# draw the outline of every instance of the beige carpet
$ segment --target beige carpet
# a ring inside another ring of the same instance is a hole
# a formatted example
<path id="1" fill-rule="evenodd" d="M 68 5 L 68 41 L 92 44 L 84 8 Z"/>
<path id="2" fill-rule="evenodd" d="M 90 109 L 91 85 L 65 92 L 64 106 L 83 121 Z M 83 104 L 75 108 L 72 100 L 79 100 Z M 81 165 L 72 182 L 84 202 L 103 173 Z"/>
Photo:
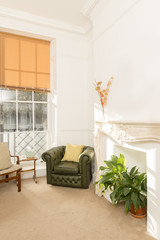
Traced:
<path id="1" fill-rule="evenodd" d="M 17 188 L 14 182 L 0 184 L 0 240 L 80 240 L 138 240 L 154 240 L 146 231 L 146 219 L 136 219 L 125 213 L 123 204 L 117 207 L 113 206 L 105 199 L 94 194 L 94 186 L 91 184 L 89 189 L 78 189 L 59 187 L 48 185 L 46 183 L 46 179 L 44 178 L 38 178 L 38 184 L 35 184 L 32 179 L 22 180 L 22 192 L 18 193 Z"/>

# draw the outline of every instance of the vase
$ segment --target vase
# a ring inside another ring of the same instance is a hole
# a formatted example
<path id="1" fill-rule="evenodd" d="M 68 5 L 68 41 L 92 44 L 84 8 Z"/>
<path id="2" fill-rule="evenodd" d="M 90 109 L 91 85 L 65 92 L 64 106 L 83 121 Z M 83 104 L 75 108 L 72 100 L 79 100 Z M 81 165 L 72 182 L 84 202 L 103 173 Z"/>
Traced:
<path id="1" fill-rule="evenodd" d="M 101 120 L 104 121 L 105 121 L 105 117 L 104 106 L 102 106 L 102 107 Z"/>
<path id="2" fill-rule="evenodd" d="M 129 213 L 134 217 L 137 218 L 143 218 L 147 216 L 147 213 L 146 206 L 142 208 L 143 207 L 139 207 L 136 212 L 134 209 L 134 207 L 133 202 Z"/>

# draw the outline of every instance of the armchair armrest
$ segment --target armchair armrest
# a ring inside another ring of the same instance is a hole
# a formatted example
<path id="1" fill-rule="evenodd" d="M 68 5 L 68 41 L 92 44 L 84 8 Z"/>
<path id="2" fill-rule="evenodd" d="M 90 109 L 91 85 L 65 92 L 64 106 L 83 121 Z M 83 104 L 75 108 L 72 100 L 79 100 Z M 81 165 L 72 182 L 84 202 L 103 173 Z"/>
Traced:
<path id="1" fill-rule="evenodd" d="M 54 147 L 50 149 L 43 153 L 41 157 L 42 157 L 43 161 L 47 162 L 46 163 L 47 179 L 47 183 L 51 184 L 51 174 L 54 169 L 54 166 L 59 162 L 60 162 L 64 155 L 65 150 L 65 146 L 57 146 L 59 147 Z"/>
<path id="2" fill-rule="evenodd" d="M 59 147 L 54 147 L 48 150 L 41 155 L 43 156 L 41 156 L 43 160 L 47 163 L 49 161 L 51 161 L 53 165 L 58 164 L 56 163 L 60 162 L 64 155 L 65 147 L 66 146 L 57 146 Z"/>
<path id="3" fill-rule="evenodd" d="M 20 161 L 19 156 L 14 155 L 16 156 L 13 155 L 9 157 L 13 157 L 17 158 L 16 164 L 20 164 Z"/>
<path id="4" fill-rule="evenodd" d="M 80 173 L 84 173 L 82 172 L 84 171 L 86 167 L 84 167 L 88 164 L 90 164 L 90 163 L 94 157 L 94 149 L 91 147 L 87 147 L 82 153 L 79 158 L 79 165 Z"/>
<path id="5" fill-rule="evenodd" d="M 91 163 L 94 156 L 94 149 L 91 147 L 87 147 L 82 153 L 79 158 L 79 169 L 80 173 L 82 176 L 82 187 L 86 187 L 85 188 L 89 186 L 90 181 L 92 177 L 91 168 Z"/>

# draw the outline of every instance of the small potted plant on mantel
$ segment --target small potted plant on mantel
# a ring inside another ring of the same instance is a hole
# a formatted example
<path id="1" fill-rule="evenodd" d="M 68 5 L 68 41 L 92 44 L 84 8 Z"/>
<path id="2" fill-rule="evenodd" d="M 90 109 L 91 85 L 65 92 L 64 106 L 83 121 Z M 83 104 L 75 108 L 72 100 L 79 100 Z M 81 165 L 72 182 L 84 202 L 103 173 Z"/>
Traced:
<path id="1" fill-rule="evenodd" d="M 111 156 L 111 160 L 107 161 L 104 161 L 104 162 L 106 166 L 101 166 L 99 170 L 103 171 L 99 181 L 98 181 L 94 184 L 99 184 L 99 186 L 103 188 L 103 192 L 110 189 L 111 191 L 110 198 L 113 204 L 116 205 L 121 201 L 125 201 L 125 209 L 128 214 L 128 212 L 133 216 L 139 218 L 145 217 L 146 215 L 147 197 L 147 178 L 146 173 L 140 173 L 138 168 L 135 165 L 129 172 L 127 167 L 126 166 L 126 160 L 123 154 L 119 154 L 121 155 L 118 157 L 114 155 Z"/>

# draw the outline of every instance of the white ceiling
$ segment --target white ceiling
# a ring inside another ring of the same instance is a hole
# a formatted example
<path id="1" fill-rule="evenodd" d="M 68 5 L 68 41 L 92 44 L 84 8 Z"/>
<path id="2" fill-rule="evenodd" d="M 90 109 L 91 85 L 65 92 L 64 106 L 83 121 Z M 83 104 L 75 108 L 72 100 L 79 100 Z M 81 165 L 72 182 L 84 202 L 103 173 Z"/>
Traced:
<path id="1" fill-rule="evenodd" d="M 88 20 L 86 17 L 85 18 L 81 12 L 81 11 L 83 7 L 88 0 L 0 0 L 0 6 L 11 8 L 18 10 L 27 12 L 33 14 L 53 19 L 71 24 L 77 25 L 78 26 L 83 27 L 87 24 Z"/>

